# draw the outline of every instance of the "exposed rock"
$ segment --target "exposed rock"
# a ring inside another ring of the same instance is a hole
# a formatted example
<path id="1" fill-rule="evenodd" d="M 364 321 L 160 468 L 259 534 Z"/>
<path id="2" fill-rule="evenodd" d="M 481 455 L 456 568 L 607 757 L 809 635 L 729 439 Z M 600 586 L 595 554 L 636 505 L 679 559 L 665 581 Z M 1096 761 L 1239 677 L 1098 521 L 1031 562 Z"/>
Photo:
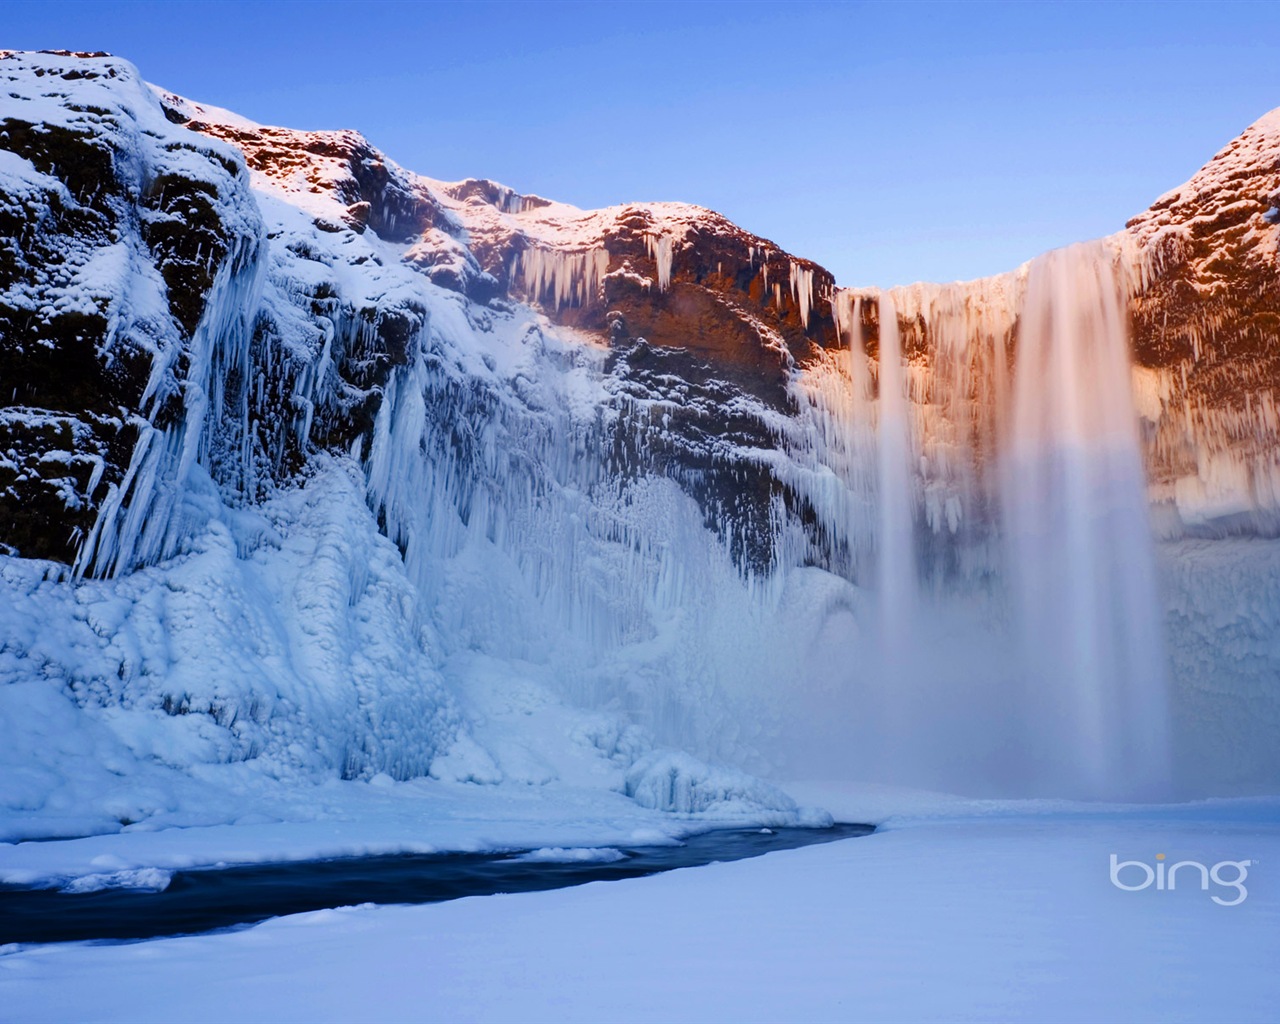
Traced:
<path id="1" fill-rule="evenodd" d="M 1159 198 L 1149 210 L 1129 221 L 1127 231 L 1141 251 L 1144 271 L 1133 300 L 1133 339 L 1136 361 L 1158 372 L 1150 382 L 1152 430 L 1148 461 L 1152 477 L 1187 524 L 1211 529 L 1280 532 L 1280 234 L 1275 207 L 1280 196 L 1280 111 L 1262 117 L 1211 159 L 1189 182 Z"/>
<path id="2" fill-rule="evenodd" d="M 0 54 L 0 80 L 8 96 L 0 122 L 0 333 L 0 385 L 4 402 L 0 472 L 0 545 L 28 554 L 73 561 L 111 490 L 125 486 L 125 475 L 142 430 L 176 419 L 187 374 L 187 347 L 205 311 L 208 294 L 234 247 L 256 242 L 256 210 L 219 202 L 220 193 L 235 189 L 244 171 L 237 153 L 168 125 L 133 67 L 102 54 Z"/>

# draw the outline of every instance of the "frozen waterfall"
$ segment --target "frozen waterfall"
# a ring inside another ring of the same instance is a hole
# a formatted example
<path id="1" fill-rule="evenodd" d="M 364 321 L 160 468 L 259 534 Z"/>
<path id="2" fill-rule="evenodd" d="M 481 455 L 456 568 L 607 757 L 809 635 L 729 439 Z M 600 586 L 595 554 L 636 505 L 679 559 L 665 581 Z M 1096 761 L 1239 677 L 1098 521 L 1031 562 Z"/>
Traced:
<path id="1" fill-rule="evenodd" d="M 693 503 L 699 479 L 678 480 L 651 459 L 669 443 L 668 406 L 660 397 L 611 399 L 602 356 L 572 355 L 546 334 L 526 378 L 547 391 L 536 415 L 495 380 L 435 425 L 423 420 L 421 393 L 438 393 L 433 371 L 408 367 L 389 393 L 372 447 L 371 492 L 403 546 L 429 609 L 448 592 L 442 642 L 549 665 L 573 699 L 594 707 L 624 707 L 664 743 L 775 771 L 839 773 L 970 792 L 1108 798 L 1160 796 L 1170 785 L 1166 666 L 1126 333 L 1123 252 L 1108 241 L 1047 254 L 1012 275 L 967 284 L 837 293 L 831 298 L 841 344 L 792 380 L 801 414 L 774 423 L 782 450 L 769 457 L 772 475 L 804 497 L 805 507 L 776 502 L 769 527 L 776 559 L 767 579 L 734 566 L 712 524 Z M 591 385 L 602 421 L 568 412 L 561 366 Z M 554 275 L 556 295 L 575 296 L 594 284 L 591 268 L 565 262 Z M 745 466 L 761 454 L 743 449 L 728 454 Z M 472 454 L 459 458 L 458 437 L 474 437 Z M 600 455 L 630 450 L 626 465 Z M 394 451 L 396 470 L 378 469 Z M 424 408 L 448 410 L 437 396 Z"/>

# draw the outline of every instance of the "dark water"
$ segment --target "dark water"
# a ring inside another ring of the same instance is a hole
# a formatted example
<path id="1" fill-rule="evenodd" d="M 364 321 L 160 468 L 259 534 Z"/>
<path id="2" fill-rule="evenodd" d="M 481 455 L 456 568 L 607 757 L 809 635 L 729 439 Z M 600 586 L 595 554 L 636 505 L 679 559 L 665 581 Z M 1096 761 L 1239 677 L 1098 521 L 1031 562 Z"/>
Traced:
<path id="1" fill-rule="evenodd" d="M 764 853 L 871 834 L 871 825 L 843 824 L 821 829 L 717 830 L 690 837 L 678 846 L 617 846 L 625 858 L 611 862 L 553 862 L 520 860 L 520 854 L 414 854 L 177 871 L 164 892 L 117 889 L 75 894 L 0 885 L 0 943 L 132 939 L 201 932 L 257 922 L 269 917 L 360 903 L 403 904 L 431 903 L 470 896 L 555 889 L 593 881 L 639 877 L 673 869 L 748 858 Z"/>

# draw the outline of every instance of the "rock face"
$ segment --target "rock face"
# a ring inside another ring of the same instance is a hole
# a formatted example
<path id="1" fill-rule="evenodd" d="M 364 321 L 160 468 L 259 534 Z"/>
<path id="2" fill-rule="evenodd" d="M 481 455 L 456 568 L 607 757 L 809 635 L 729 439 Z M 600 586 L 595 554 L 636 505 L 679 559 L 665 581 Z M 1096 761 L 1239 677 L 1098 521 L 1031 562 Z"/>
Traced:
<path id="1" fill-rule="evenodd" d="M 0 415 L 0 543 L 14 552 L 72 562 L 82 550 L 109 495 L 127 490 L 130 463 L 147 433 L 182 418 L 182 387 L 208 302 L 220 280 L 255 258 L 262 222 L 245 192 L 243 163 L 234 151 L 198 136 L 174 134 L 133 69 L 103 56 L 9 55 L 0 60 L 6 97 L 0 111 L 0 369 L 5 405 Z"/>
<path id="2" fill-rule="evenodd" d="M 774 562 L 769 520 L 778 500 L 799 508 L 805 500 L 761 465 L 737 458 L 736 452 L 777 447 L 776 430 L 758 416 L 731 411 L 740 397 L 786 417 L 797 411 L 789 385 L 792 374 L 816 349 L 837 344 L 829 300 L 835 288 L 831 275 L 813 263 L 795 258 L 708 210 L 675 203 L 637 204 L 586 212 L 477 178 L 449 184 L 415 176 L 393 165 L 355 132 L 297 132 L 248 124 L 237 117 L 172 96 L 161 96 L 171 120 L 237 146 L 258 179 L 314 215 L 319 232 L 372 231 L 385 241 L 406 245 L 400 259 L 435 283 L 481 303 L 519 300 L 537 305 L 556 324 L 596 335 L 611 348 L 608 375 L 618 383 L 619 404 L 628 396 L 669 401 L 663 430 L 646 438 L 643 459 L 634 438 L 619 433 L 608 441 L 630 474 L 657 471 L 682 480 L 704 506 L 708 523 L 721 530 L 742 566 L 766 572 Z"/>
<path id="3" fill-rule="evenodd" d="M 1137 364 L 1153 369 L 1152 433 L 1148 451 L 1148 469 L 1162 499 L 1176 509 L 1184 523 L 1195 528 L 1274 534 L 1280 530 L 1280 426 L 1276 406 L 1280 375 L 1280 125 L 1280 112 L 1273 111 L 1261 118 L 1211 159 L 1189 182 L 1159 198 L 1149 210 L 1130 220 L 1125 230 L 1143 256 L 1143 275 L 1132 290 L 1133 342 Z"/>

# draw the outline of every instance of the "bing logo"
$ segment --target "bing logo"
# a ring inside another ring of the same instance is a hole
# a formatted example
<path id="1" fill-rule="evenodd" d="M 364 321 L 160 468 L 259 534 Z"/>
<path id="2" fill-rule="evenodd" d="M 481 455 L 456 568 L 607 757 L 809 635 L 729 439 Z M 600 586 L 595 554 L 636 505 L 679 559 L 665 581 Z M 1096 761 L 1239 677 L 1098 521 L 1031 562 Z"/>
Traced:
<path id="1" fill-rule="evenodd" d="M 1154 867 L 1142 861 L 1132 860 L 1120 862 L 1114 852 L 1110 856 L 1110 880 L 1114 887 L 1126 891 L 1140 891 L 1154 886 L 1156 890 L 1175 890 L 1179 881 L 1199 881 L 1199 889 L 1209 891 L 1211 881 L 1216 885 L 1232 892 L 1235 897 L 1227 899 L 1220 895 L 1212 895 L 1211 900 L 1221 906 L 1236 906 L 1246 901 L 1248 893 L 1245 884 L 1252 860 L 1224 861 L 1208 866 L 1198 861 L 1184 860 L 1165 866 L 1166 855 L 1162 853 L 1156 855 Z"/>

